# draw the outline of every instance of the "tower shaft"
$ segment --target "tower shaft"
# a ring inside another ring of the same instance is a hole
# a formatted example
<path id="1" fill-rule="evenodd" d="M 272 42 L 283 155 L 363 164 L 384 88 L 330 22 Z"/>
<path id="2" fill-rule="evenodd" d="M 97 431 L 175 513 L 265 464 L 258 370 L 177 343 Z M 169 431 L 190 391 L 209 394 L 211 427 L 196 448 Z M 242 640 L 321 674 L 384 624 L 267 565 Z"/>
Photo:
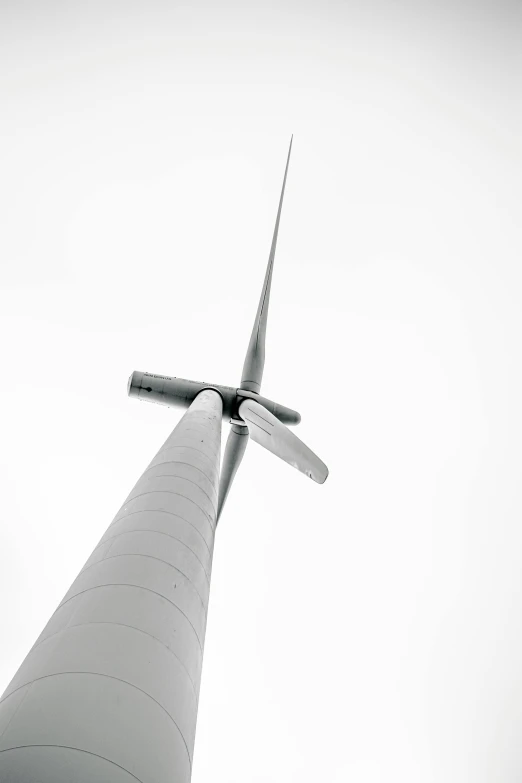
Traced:
<path id="1" fill-rule="evenodd" d="M 200 393 L 137 483 L 36 642 L 0 700 L 0 780 L 10 783 L 93 783 L 186 783 L 190 781 L 216 519 L 222 409 L 222 399 L 216 391 L 206 390 Z"/>

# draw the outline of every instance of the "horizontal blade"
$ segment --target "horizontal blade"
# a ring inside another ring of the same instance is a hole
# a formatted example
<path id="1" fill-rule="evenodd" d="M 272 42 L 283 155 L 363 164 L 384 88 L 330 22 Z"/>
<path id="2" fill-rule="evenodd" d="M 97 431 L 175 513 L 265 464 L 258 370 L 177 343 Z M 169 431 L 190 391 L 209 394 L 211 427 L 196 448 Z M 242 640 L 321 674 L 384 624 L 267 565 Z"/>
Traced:
<path id="1" fill-rule="evenodd" d="M 254 400 L 248 398 L 239 406 L 239 415 L 245 421 L 252 439 L 318 483 L 324 483 L 328 475 L 328 470 L 325 464 L 290 430 L 264 407 Z"/>
<path id="2" fill-rule="evenodd" d="M 242 460 L 249 438 L 248 428 L 240 425 L 232 425 L 226 444 L 221 472 L 219 490 L 217 516 L 218 521 L 221 514 L 236 473 Z"/>

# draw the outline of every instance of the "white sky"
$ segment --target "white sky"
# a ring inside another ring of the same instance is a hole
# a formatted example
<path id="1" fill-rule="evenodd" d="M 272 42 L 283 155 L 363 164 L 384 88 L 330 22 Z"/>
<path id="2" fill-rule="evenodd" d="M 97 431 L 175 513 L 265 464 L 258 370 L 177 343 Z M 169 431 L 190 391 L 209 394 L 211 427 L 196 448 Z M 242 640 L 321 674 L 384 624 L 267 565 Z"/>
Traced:
<path id="1" fill-rule="evenodd" d="M 251 443 L 220 523 L 215 557 L 193 783 L 516 783 L 522 773 L 522 499 L 520 489 L 522 422 L 520 218 L 521 170 L 522 5 L 514 2 L 242 2 L 4 2 L 0 5 L 0 213 L 0 319 L 3 338 L 0 565 L 1 692 L 139 475 L 179 419 L 179 413 L 126 398 L 126 381 L 133 369 L 230 384 L 238 382 L 264 273 L 290 132 L 295 138 L 275 267 L 263 391 L 304 416 L 297 433 L 329 464 L 330 478 L 321 488 Z"/>

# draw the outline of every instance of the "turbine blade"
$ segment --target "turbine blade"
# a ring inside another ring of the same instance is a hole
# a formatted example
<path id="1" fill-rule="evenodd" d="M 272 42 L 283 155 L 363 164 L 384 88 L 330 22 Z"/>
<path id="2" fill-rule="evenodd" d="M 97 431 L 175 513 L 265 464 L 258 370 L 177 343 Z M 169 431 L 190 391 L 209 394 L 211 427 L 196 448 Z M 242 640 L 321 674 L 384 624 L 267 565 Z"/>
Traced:
<path id="1" fill-rule="evenodd" d="M 249 438 L 248 428 L 240 425 L 232 425 L 226 445 L 220 479 L 217 514 L 218 521 L 238 468 L 242 460 Z"/>
<path id="2" fill-rule="evenodd" d="M 254 400 L 248 398 L 239 406 L 239 415 L 246 423 L 252 439 L 318 483 L 324 483 L 328 475 L 328 470 L 325 464 L 290 430 L 264 407 Z"/>
<path id="3" fill-rule="evenodd" d="M 292 145 L 293 135 L 290 142 L 283 182 L 270 252 L 263 287 L 253 328 L 244 364 L 241 381 L 240 388 L 259 393 L 263 374 L 265 355 L 265 339 L 273 266 L 276 249 L 280 219 Z"/>

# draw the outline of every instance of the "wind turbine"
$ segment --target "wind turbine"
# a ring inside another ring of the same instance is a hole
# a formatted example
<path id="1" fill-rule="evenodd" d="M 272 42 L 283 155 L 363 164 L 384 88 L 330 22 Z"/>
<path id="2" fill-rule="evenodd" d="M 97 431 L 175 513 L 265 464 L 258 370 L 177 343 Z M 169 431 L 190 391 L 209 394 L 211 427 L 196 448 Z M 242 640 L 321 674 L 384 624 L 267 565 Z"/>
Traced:
<path id="1" fill-rule="evenodd" d="M 292 144 L 291 140 L 264 284 L 243 368 L 241 383 L 237 388 L 135 371 L 129 380 L 128 393 L 135 398 L 188 409 L 135 486 L 26 657 L 0 700 L 0 782 L 5 783 L 93 783 L 189 783 L 191 772 L 215 530 L 249 437 L 318 483 L 324 483 L 329 472 L 324 464 L 286 425 L 300 423 L 300 414 L 259 394 L 264 368 L 266 328 L 275 251 Z M 218 485 L 222 418 L 232 422 Z"/>

